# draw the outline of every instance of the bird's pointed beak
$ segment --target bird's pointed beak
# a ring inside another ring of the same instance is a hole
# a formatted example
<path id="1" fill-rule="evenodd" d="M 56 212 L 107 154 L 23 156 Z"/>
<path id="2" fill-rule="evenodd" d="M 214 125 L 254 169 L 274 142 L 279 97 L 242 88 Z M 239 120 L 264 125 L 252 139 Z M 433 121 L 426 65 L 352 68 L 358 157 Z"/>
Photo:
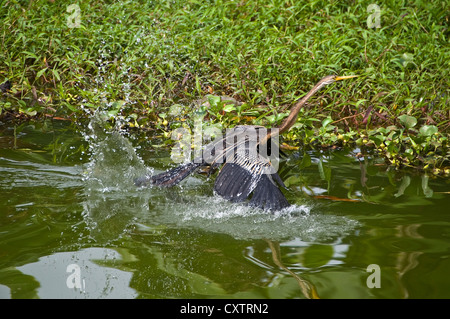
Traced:
<path id="1" fill-rule="evenodd" d="M 353 75 L 349 76 L 339 76 L 335 77 L 335 81 L 343 80 L 351 78 L 358 77 L 358 75 Z"/>

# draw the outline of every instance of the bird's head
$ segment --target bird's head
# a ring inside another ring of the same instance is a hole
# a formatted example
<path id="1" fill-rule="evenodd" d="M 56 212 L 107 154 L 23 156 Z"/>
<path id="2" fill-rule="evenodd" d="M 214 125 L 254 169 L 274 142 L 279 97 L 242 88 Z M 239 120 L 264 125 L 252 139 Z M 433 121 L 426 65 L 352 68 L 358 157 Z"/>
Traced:
<path id="1" fill-rule="evenodd" d="M 305 95 L 292 107 L 289 116 L 284 120 L 282 124 L 279 128 L 279 133 L 277 134 L 281 134 L 286 131 L 294 125 L 297 118 L 300 110 L 307 101 L 312 96 L 323 87 L 334 82 L 346 79 L 357 77 L 357 75 L 343 76 L 330 75 L 323 78 Z"/>
<path id="2" fill-rule="evenodd" d="M 338 81 L 347 79 L 357 77 L 358 75 L 345 76 L 329 75 L 330 76 L 326 76 L 320 80 L 322 81 L 318 82 L 323 84 L 321 85 L 327 85 L 335 82 Z"/>

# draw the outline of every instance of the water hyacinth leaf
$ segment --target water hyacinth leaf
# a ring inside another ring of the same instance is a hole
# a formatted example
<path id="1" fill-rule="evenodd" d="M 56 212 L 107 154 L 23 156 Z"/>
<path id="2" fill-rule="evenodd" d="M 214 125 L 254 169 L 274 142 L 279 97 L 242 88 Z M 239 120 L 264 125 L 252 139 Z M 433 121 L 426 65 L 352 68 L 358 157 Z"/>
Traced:
<path id="1" fill-rule="evenodd" d="M 265 119 L 271 124 L 273 124 L 275 121 L 275 115 L 268 115 L 270 116 L 266 116 Z"/>
<path id="2" fill-rule="evenodd" d="M 17 102 L 19 105 L 19 106 L 21 109 L 26 107 L 26 102 L 22 100 L 18 100 Z"/>
<path id="3" fill-rule="evenodd" d="M 221 100 L 220 96 L 208 95 L 207 98 L 210 105 L 212 109 L 215 109 L 217 107 Z"/>
<path id="4" fill-rule="evenodd" d="M 428 137 L 433 135 L 437 133 L 438 132 L 438 128 L 436 126 L 432 125 L 424 125 L 419 129 L 419 133 L 421 136 Z"/>
<path id="5" fill-rule="evenodd" d="M 408 129 L 412 128 L 413 127 L 417 124 L 417 120 L 415 117 L 407 115 L 402 115 L 398 117 L 398 118 L 402 125 L 403 125 Z"/>
<path id="6" fill-rule="evenodd" d="M 243 104 L 236 104 L 236 109 L 239 115 L 240 114 L 244 111 L 244 110 L 248 108 L 250 106 L 246 103 L 241 103 Z"/>
<path id="7" fill-rule="evenodd" d="M 382 142 L 385 142 L 383 141 L 387 138 L 383 135 L 380 134 L 373 136 L 370 136 L 370 140 L 374 141 L 377 146 L 380 146 Z"/>
<path id="8" fill-rule="evenodd" d="M 236 110 L 236 107 L 232 104 L 227 104 L 223 107 L 223 111 L 226 112 L 231 112 Z"/>
<path id="9" fill-rule="evenodd" d="M 324 128 L 326 127 L 333 121 L 331 117 L 328 117 L 322 121 L 322 127 Z"/>
<path id="10" fill-rule="evenodd" d="M 35 116 L 37 113 L 37 111 L 31 108 L 25 108 L 27 109 L 22 109 L 21 112 L 26 114 L 30 116 Z"/>

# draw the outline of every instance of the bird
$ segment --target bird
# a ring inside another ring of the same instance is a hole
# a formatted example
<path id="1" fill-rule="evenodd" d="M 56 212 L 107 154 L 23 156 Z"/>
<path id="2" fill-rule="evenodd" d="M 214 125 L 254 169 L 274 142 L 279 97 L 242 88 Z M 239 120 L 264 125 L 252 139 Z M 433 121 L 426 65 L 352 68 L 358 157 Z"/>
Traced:
<path id="1" fill-rule="evenodd" d="M 227 200 L 236 203 L 247 201 L 250 206 L 273 212 L 278 211 L 291 206 L 280 188 L 287 189 L 273 164 L 273 154 L 277 154 L 278 145 L 271 142 L 277 139 L 280 135 L 289 130 L 296 122 L 300 110 L 313 95 L 325 86 L 341 80 L 357 77 L 357 75 L 343 76 L 330 75 L 324 77 L 304 96 L 292 106 L 289 114 L 279 127 L 271 128 L 255 125 L 239 125 L 227 130 L 224 138 L 217 138 L 212 142 L 204 146 L 202 154 L 190 162 L 182 164 L 157 175 L 145 175 L 134 180 L 136 186 L 144 186 L 153 185 L 161 187 L 171 187 L 179 183 L 195 171 L 203 167 L 210 167 L 209 173 L 222 166 L 215 180 L 214 187 L 214 192 Z"/>

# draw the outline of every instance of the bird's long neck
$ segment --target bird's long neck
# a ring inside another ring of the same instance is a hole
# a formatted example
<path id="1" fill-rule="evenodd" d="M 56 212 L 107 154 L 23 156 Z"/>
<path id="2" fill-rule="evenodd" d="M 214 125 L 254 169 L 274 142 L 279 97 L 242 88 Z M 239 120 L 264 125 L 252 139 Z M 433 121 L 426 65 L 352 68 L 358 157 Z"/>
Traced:
<path id="1" fill-rule="evenodd" d="M 296 103 L 292 107 L 289 115 L 276 130 L 270 130 L 267 136 L 263 139 L 262 143 L 267 142 L 267 140 L 276 135 L 280 135 L 285 132 L 289 130 L 295 123 L 297 119 L 300 110 L 309 99 L 311 97 L 318 91 L 326 84 L 324 81 L 319 81 L 307 94 Z"/>
<path id="2" fill-rule="evenodd" d="M 279 132 L 279 134 L 281 134 L 289 130 L 296 122 L 300 110 L 311 97 L 325 85 L 325 83 L 321 81 L 320 81 L 302 98 L 295 104 L 292 107 L 289 115 L 288 116 L 278 128 Z"/>

